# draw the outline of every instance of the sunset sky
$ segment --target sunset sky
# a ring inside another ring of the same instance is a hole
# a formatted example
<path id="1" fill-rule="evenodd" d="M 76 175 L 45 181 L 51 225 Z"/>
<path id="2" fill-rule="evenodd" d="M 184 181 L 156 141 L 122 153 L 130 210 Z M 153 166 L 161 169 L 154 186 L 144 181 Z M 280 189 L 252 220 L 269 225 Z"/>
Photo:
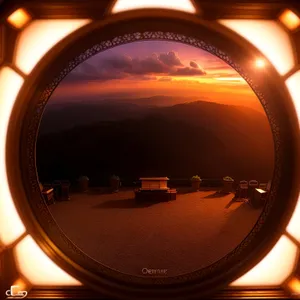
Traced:
<path id="1" fill-rule="evenodd" d="M 151 97 L 156 95 L 187 97 L 183 102 L 202 100 L 228 104 L 243 105 L 262 110 L 258 99 L 252 90 L 238 73 L 223 61 L 204 50 L 180 43 L 164 41 L 141 41 L 115 47 L 95 55 L 82 63 L 66 76 L 52 95 L 50 102 L 55 103 L 59 101 L 81 101 L 85 99 L 134 98 Z"/>

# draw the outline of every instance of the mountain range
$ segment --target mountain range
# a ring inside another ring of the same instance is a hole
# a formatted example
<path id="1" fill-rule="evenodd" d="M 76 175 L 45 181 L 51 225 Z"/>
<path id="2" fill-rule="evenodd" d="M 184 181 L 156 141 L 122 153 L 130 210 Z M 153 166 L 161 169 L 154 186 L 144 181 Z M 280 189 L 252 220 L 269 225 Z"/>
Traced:
<path id="1" fill-rule="evenodd" d="M 40 133 L 37 143 L 37 164 L 39 176 L 42 181 L 49 181 L 61 178 L 74 180 L 81 175 L 87 175 L 93 182 L 101 182 L 113 174 L 128 178 L 136 179 L 142 176 L 166 176 L 179 178 L 190 177 L 197 174 L 203 177 L 221 177 L 229 175 L 239 179 L 255 179 L 263 181 L 269 180 L 272 176 L 274 160 L 274 149 L 271 131 L 267 117 L 262 113 L 248 107 L 219 104 L 205 101 L 197 101 L 182 103 L 182 100 L 159 96 L 155 98 L 129 99 L 125 101 L 116 99 L 109 100 L 82 102 L 74 104 L 54 105 L 45 111 L 40 128 Z"/>
<path id="2" fill-rule="evenodd" d="M 213 109 L 217 107 L 214 102 L 211 102 L 207 99 L 195 100 L 195 97 L 181 97 L 157 95 L 157 96 L 138 98 L 106 98 L 90 97 L 86 99 L 77 99 L 73 101 L 70 100 L 66 101 L 61 100 L 48 103 L 44 112 L 42 121 L 40 125 L 40 134 L 42 134 L 64 130 L 80 125 L 85 125 L 100 121 L 111 120 L 121 120 L 125 117 L 138 119 L 158 110 L 154 108 L 169 107 L 173 107 L 180 104 L 187 103 L 199 103 L 206 102 L 202 104 Z M 248 111 L 252 111 L 253 110 L 248 107 Z M 241 110 L 246 107 L 240 106 Z M 55 122 L 53 122 L 54 115 L 55 113 Z M 178 109 L 183 108 L 180 105 Z M 210 102 L 212 106 L 208 106 Z"/>

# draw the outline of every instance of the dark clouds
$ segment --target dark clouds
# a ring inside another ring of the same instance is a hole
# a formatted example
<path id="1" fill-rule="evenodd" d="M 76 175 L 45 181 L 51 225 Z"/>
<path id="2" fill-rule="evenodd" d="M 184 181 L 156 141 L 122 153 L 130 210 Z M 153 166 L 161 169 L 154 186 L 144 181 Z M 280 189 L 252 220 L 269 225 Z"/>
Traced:
<path id="1" fill-rule="evenodd" d="M 71 72 L 65 77 L 64 81 L 72 82 L 85 81 L 92 81 L 99 80 L 99 76 L 90 74 L 86 74 L 78 72 Z"/>
<path id="2" fill-rule="evenodd" d="M 88 61 L 84 62 L 68 75 L 65 80 L 73 82 L 75 81 L 94 80 L 104 81 L 105 80 L 132 78 L 138 80 L 151 80 L 156 79 L 156 75 L 165 77 L 170 76 L 201 76 L 207 74 L 198 64 L 193 61 L 190 62 L 190 66 L 184 66 L 178 55 L 175 52 L 171 51 L 170 52 L 157 54 L 153 53 L 152 55 L 143 58 L 126 56 L 126 55 L 113 56 L 99 61 L 91 65 Z"/>
<path id="3" fill-rule="evenodd" d="M 165 64 L 169 66 L 183 66 L 179 58 L 175 53 L 176 52 L 171 51 L 167 53 L 161 53 L 159 56 L 159 60 Z"/>
<path id="4" fill-rule="evenodd" d="M 123 70 L 129 74 L 163 74 L 168 72 L 171 67 L 163 63 L 156 54 L 152 54 L 152 55 L 143 59 L 135 58 L 132 60 L 132 64 L 130 68 Z"/>
<path id="5" fill-rule="evenodd" d="M 199 68 L 198 64 L 196 62 L 192 61 L 190 63 L 190 67 L 195 68 Z"/>

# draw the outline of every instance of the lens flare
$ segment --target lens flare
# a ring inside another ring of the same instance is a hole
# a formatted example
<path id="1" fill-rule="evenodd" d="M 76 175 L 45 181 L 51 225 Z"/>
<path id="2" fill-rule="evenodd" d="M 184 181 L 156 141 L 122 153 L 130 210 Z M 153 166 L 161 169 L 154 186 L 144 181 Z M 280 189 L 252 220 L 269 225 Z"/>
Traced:
<path id="1" fill-rule="evenodd" d="M 255 61 L 255 66 L 258 68 L 264 68 L 266 65 L 266 63 L 264 59 L 260 58 Z"/>

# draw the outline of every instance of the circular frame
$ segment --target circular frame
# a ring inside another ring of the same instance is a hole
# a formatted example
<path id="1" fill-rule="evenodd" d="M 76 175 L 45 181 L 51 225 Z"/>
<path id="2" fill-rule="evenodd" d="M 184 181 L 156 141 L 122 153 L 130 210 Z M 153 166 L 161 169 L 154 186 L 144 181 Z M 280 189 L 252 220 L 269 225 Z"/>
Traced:
<path id="1" fill-rule="evenodd" d="M 138 298 L 188 298 L 206 296 L 217 289 L 223 287 L 250 269 L 271 249 L 282 233 L 281 229 L 286 227 L 297 200 L 299 176 L 296 166 L 297 146 L 299 141 L 298 130 L 298 122 L 290 97 L 278 74 L 270 64 L 266 70 L 257 74 L 251 63 L 258 57 L 262 56 L 252 45 L 222 27 L 186 14 L 163 11 L 136 12 L 123 13 L 105 20 L 92 23 L 72 34 L 55 46 L 34 69 L 26 85 L 22 89 L 14 107 L 11 118 L 17 122 L 10 122 L 7 140 L 7 164 L 14 165 L 17 160 L 19 168 L 8 168 L 9 185 L 19 213 L 28 226 L 28 231 L 33 235 L 40 246 L 53 260 L 74 277 L 107 295 L 115 297 Z M 227 255 L 215 263 L 198 271 L 170 278 L 147 278 L 123 274 L 107 268 L 89 257 L 74 245 L 65 235 L 53 219 L 41 195 L 38 184 L 35 157 L 35 145 L 40 122 L 44 108 L 52 92 L 62 79 L 77 65 L 88 57 L 101 51 L 120 44 L 144 39 L 169 40 L 186 43 L 206 50 L 218 56 L 238 71 L 245 78 L 260 100 L 268 116 L 274 138 L 275 150 L 275 167 L 270 198 L 254 228 L 240 245 Z M 70 63 L 66 63 L 71 57 L 75 58 Z"/>

